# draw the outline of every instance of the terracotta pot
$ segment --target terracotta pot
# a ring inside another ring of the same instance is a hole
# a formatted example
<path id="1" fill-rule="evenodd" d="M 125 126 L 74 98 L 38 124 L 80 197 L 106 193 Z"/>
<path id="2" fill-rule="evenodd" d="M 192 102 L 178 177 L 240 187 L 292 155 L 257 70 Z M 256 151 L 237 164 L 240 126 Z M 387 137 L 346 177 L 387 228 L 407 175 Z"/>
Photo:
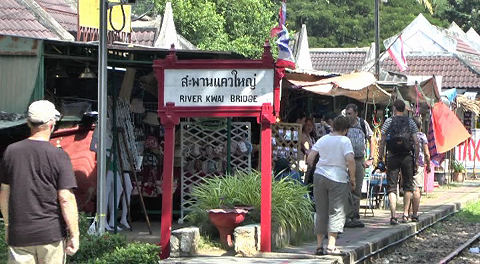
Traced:
<path id="1" fill-rule="evenodd" d="M 244 221 L 245 215 L 249 212 L 244 209 L 235 208 L 237 209 L 212 209 L 208 211 L 210 221 L 215 225 L 218 230 L 220 234 L 220 239 L 223 244 L 231 247 L 233 246 L 232 237 L 235 226 L 236 227 Z"/>
<path id="2" fill-rule="evenodd" d="M 454 172 L 453 175 L 453 180 L 456 182 L 462 182 L 464 181 L 464 177 L 462 172 Z"/>

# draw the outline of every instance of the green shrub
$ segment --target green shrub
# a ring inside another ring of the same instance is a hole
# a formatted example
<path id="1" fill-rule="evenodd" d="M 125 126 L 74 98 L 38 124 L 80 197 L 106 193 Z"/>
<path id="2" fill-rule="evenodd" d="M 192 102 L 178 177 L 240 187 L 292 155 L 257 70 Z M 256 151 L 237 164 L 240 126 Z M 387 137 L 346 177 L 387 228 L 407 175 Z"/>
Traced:
<path id="1" fill-rule="evenodd" d="M 127 246 L 127 241 L 125 236 L 120 234 L 114 234 L 106 233 L 101 236 L 91 235 L 85 233 L 80 236 L 80 248 L 78 252 L 74 255 L 68 258 L 69 263 L 97 263 L 93 260 L 96 258 L 112 252 L 117 248 Z"/>
<path id="2" fill-rule="evenodd" d="M 112 252 L 108 253 L 101 257 L 96 259 L 95 264 L 109 264 L 113 263 L 120 264 L 124 263 L 127 264 L 137 264 L 156 263 L 160 260 L 159 255 L 160 250 L 158 246 L 153 244 L 141 243 L 130 243 L 125 247 L 117 248 Z"/>
<path id="3" fill-rule="evenodd" d="M 128 244 L 125 236 L 120 234 L 114 234 L 106 233 L 101 236 L 89 235 L 87 232 L 90 222 L 86 216 L 87 215 L 81 213 L 79 216 L 80 242 L 80 249 L 74 256 L 68 257 L 68 263 L 84 264 L 111 263 L 156 263 L 159 259 L 159 247 L 151 244 L 137 243 L 132 243 Z M 8 258 L 7 251 L 8 247 L 5 241 L 5 232 L 3 221 L 0 224 L 0 264 L 6 263 Z"/>
<path id="4" fill-rule="evenodd" d="M 236 206 L 252 206 L 254 209 L 249 212 L 248 219 L 244 223 L 253 222 L 260 223 L 261 189 L 261 174 L 257 171 L 253 171 L 249 173 L 237 172 L 235 175 L 222 177 L 218 176 L 206 179 L 203 183 L 193 189 L 192 195 L 197 201 L 193 211 L 187 216 L 187 220 L 198 225 L 202 225 L 202 221 L 208 219 L 207 214 L 207 209 L 224 208 L 233 208 Z M 272 182 L 272 222 L 277 225 L 290 229 L 293 231 L 311 229 L 313 225 L 313 203 L 308 197 L 308 186 L 303 185 L 291 180 L 285 179 Z"/>
<path id="5" fill-rule="evenodd" d="M 3 221 L 0 224 L 0 264 L 2 264 L 7 263 L 8 257 L 8 246 L 6 242 L 5 241 L 5 227 Z"/>

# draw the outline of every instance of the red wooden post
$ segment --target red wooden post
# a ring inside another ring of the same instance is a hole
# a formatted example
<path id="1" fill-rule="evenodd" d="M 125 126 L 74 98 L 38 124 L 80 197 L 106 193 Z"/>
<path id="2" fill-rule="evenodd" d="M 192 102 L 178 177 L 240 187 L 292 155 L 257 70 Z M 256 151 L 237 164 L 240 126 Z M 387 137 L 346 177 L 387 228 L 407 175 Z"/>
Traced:
<path id="1" fill-rule="evenodd" d="M 179 119 L 173 111 L 174 105 L 168 102 L 167 104 L 165 113 L 160 114 L 161 120 L 165 130 L 164 141 L 164 155 L 163 168 L 162 191 L 162 205 L 161 228 L 161 239 L 160 243 L 161 249 L 161 259 L 169 258 L 170 253 L 170 242 L 173 208 L 173 196 L 172 192 L 173 186 L 173 174 L 174 158 L 175 136 L 175 125 L 179 123 Z"/>
<path id="2" fill-rule="evenodd" d="M 271 252 L 271 205 L 272 169 L 271 152 L 272 154 L 271 145 L 271 124 L 275 122 L 275 117 L 273 114 L 273 109 L 271 104 L 263 104 L 260 116 L 258 121 L 261 125 L 261 237 L 260 250 L 263 252 Z"/>

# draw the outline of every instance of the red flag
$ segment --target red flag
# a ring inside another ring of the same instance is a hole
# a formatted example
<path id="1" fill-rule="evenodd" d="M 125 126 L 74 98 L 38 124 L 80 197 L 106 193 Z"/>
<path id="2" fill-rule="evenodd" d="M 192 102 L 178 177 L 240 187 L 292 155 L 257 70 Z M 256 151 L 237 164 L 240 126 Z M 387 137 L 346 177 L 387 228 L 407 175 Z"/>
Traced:
<path id="1" fill-rule="evenodd" d="M 387 51 L 390 56 L 397 66 L 402 72 L 406 70 L 408 67 L 407 61 L 404 52 L 404 44 L 402 39 L 402 35 L 399 35 L 399 36 L 395 41 L 388 49 Z"/>
<path id="2" fill-rule="evenodd" d="M 438 102 L 433 106 L 432 113 L 433 129 L 434 131 L 435 141 L 438 153 L 443 153 L 450 150 L 459 144 L 471 137 L 471 136 L 465 128 L 454 112 L 449 109 L 443 102 Z"/>

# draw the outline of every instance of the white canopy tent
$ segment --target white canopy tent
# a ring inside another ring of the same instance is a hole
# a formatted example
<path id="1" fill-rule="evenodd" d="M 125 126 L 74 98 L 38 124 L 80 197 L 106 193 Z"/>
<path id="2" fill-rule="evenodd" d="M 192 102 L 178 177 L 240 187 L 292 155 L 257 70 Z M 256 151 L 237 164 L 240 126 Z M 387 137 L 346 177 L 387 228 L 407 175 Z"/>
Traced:
<path id="1" fill-rule="evenodd" d="M 376 79 L 372 73 L 368 72 L 357 72 L 349 74 L 312 81 L 311 78 L 302 78 L 301 75 L 295 74 L 290 74 L 287 72 L 286 77 L 287 81 L 294 85 L 294 87 L 315 93 L 320 95 L 335 96 L 344 96 L 352 98 L 362 102 L 373 103 L 387 103 L 390 99 L 390 94 L 381 88 L 376 83 Z"/>

